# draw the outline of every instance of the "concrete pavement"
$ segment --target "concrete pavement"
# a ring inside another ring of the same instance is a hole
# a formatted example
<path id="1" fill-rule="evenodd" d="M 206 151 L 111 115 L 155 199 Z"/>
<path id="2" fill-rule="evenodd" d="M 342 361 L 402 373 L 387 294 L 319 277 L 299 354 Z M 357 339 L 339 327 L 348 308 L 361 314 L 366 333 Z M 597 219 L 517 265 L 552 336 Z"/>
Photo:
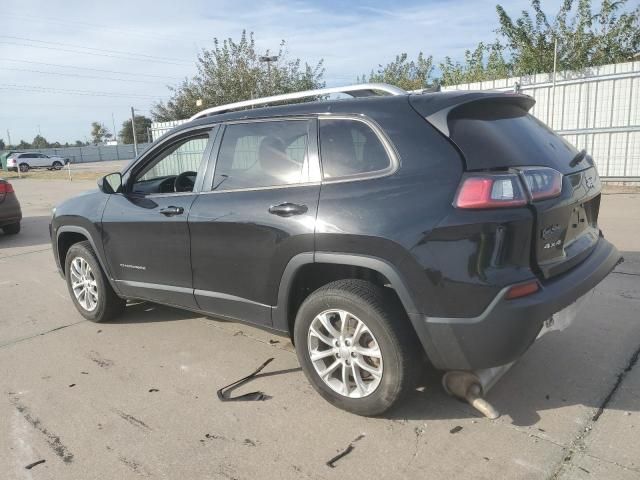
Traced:
<path id="1" fill-rule="evenodd" d="M 146 303 L 130 305 L 121 320 L 104 324 L 87 323 L 74 309 L 49 249 L 47 226 L 50 207 L 61 199 L 95 186 L 95 182 L 15 180 L 14 185 L 24 209 L 23 231 L 17 237 L 0 236 L 0 470 L 9 479 L 219 478 L 223 479 L 288 478 L 500 478 L 623 479 L 640 478 L 640 366 L 637 361 L 640 340 L 640 194 L 604 195 L 600 219 L 605 234 L 623 251 L 627 260 L 596 289 L 574 324 L 566 331 L 543 336 L 487 396 L 504 415 L 492 422 L 442 393 L 437 373 L 426 371 L 419 391 L 385 418 L 361 418 L 333 408 L 317 395 L 301 373 L 290 341 L 247 326 Z M 221 403 L 216 397 L 216 389 L 244 376 L 270 357 L 275 359 L 255 381 L 235 393 L 260 390 L 272 397 L 264 402 Z M 330 468 L 324 463 L 360 436 L 353 451 Z M 39 460 L 46 461 L 28 470 L 24 467 Z"/>

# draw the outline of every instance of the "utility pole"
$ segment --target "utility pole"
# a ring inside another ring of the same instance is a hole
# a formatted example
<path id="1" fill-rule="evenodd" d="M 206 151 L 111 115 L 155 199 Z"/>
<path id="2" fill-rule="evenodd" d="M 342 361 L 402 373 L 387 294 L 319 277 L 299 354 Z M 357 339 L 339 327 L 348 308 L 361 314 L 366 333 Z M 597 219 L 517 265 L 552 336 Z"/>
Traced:
<path id="1" fill-rule="evenodd" d="M 279 58 L 280 57 L 276 55 L 268 56 L 270 55 L 266 55 L 264 56 L 260 56 L 258 61 L 262 62 L 267 63 L 268 69 L 268 82 L 270 88 L 271 86 L 271 79 L 270 66 L 272 62 L 276 62 Z"/>
<path id="2" fill-rule="evenodd" d="M 6 145 L 12 145 L 11 140 L 10 132 L 8 128 L 7 130 L 8 144 Z"/>
<path id="3" fill-rule="evenodd" d="M 131 112 L 132 128 L 134 147 L 134 152 L 136 159 L 138 156 L 138 152 L 136 135 L 135 124 L 135 118 L 134 107 L 131 107 Z"/>
<path id="4" fill-rule="evenodd" d="M 112 119 L 113 133 L 113 137 L 117 144 L 117 134 L 115 125 L 115 121 L 113 111 L 112 113 Z"/>

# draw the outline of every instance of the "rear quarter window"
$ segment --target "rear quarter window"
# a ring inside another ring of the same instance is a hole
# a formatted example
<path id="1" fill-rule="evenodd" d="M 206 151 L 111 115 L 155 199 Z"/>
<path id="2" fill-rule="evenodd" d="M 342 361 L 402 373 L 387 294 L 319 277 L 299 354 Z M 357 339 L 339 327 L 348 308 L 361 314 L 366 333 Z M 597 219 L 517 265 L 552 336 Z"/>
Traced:
<path id="1" fill-rule="evenodd" d="M 383 144 L 378 136 L 369 125 L 361 121 L 350 119 L 320 119 L 320 150 L 324 179 L 331 179 L 348 177 L 385 171 L 392 166 L 391 160 Z"/>

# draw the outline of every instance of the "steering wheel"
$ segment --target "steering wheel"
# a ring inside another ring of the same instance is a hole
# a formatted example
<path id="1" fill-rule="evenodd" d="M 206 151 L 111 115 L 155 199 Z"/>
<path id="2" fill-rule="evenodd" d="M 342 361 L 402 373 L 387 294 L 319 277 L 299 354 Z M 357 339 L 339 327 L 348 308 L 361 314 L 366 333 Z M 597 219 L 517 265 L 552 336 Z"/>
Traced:
<path id="1" fill-rule="evenodd" d="M 195 184 L 195 177 L 197 176 L 197 172 L 191 171 L 186 171 L 181 173 L 175 178 L 174 183 L 174 192 L 192 192 Z"/>

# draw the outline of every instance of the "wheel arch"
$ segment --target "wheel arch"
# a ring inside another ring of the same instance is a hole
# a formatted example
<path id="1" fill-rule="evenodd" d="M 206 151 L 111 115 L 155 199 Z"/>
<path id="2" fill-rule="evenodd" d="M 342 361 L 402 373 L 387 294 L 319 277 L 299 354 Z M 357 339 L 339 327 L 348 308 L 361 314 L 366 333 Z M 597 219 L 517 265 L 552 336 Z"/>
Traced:
<path id="1" fill-rule="evenodd" d="M 71 246 L 82 241 L 89 241 L 94 252 L 98 260 L 110 283 L 114 286 L 102 257 L 94 239 L 88 230 L 80 226 L 72 225 L 63 225 L 58 228 L 56 232 L 56 247 L 61 269 L 63 274 L 66 274 L 65 269 L 66 254 Z"/>
<path id="2" fill-rule="evenodd" d="M 342 272 L 353 272 L 354 266 L 358 275 L 373 273 L 379 275 L 378 282 L 391 286 L 407 314 L 418 312 L 415 304 L 403 279 L 400 274 L 392 264 L 381 258 L 369 256 L 328 252 L 306 252 L 294 256 L 287 265 L 282 276 L 278 292 L 277 306 L 273 310 L 272 319 L 274 329 L 288 332 L 291 337 L 293 330 L 293 324 L 298 307 L 311 291 L 306 292 L 302 299 L 296 302 L 292 302 L 297 280 L 304 269 L 313 266 L 319 270 L 322 265 L 338 267 L 341 273 L 335 278 L 328 277 L 325 281 L 319 280 L 314 289 L 337 279 L 355 277 Z"/>

